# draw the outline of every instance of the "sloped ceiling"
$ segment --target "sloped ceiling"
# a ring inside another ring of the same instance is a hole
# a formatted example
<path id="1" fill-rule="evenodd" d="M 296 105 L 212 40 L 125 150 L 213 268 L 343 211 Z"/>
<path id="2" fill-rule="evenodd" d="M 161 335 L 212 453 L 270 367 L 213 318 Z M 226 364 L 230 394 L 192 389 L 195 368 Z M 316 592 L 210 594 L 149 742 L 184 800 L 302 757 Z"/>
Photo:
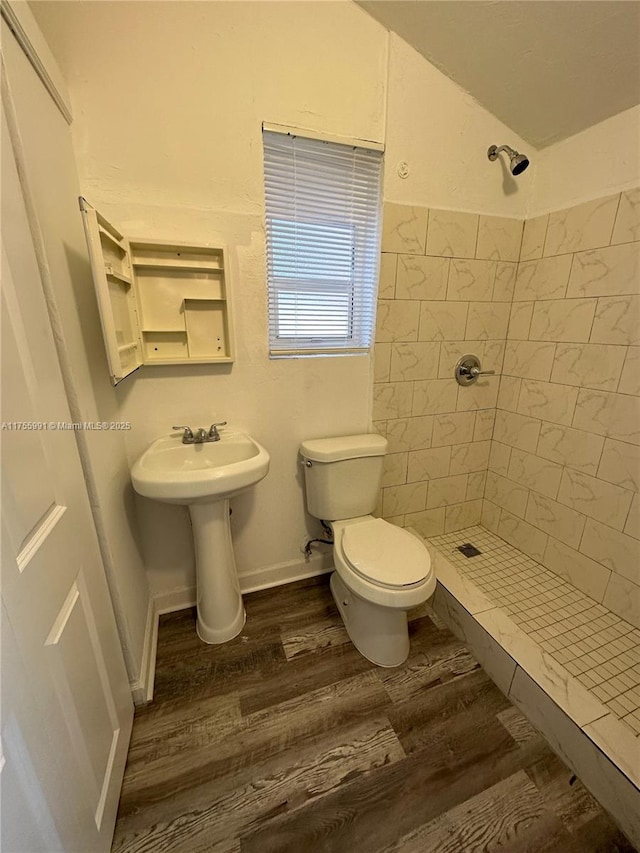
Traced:
<path id="1" fill-rule="evenodd" d="M 550 145 L 640 103 L 640 2 L 633 0 L 428 0 L 355 0 L 365 10 L 388 29 L 396 33 L 452 80 L 472 95 L 483 106 L 537 149 Z"/>

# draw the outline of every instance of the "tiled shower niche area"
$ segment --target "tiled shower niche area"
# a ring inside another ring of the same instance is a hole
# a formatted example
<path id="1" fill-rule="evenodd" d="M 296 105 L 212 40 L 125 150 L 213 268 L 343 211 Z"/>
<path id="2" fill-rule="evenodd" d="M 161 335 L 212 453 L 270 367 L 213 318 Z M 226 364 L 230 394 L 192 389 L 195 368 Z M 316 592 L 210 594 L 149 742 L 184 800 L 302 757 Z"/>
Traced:
<path id="1" fill-rule="evenodd" d="M 473 626 L 461 631 L 475 653 L 490 641 L 517 672 L 499 686 L 509 694 L 528 678 L 541 692 L 531 708 L 533 721 L 541 703 L 550 701 L 575 729 L 578 754 L 601 750 L 630 791 L 613 782 L 610 793 L 595 792 L 613 813 L 617 802 L 625 803 L 625 814 L 639 811 L 640 757 L 640 305 L 640 189 L 634 189 L 526 221 L 393 204 L 385 204 L 375 357 L 374 427 L 390 441 L 379 512 L 393 523 L 415 529 L 439 552 L 439 594 L 444 611 Z M 496 371 L 467 388 L 457 385 L 453 373 L 456 362 L 468 352 L 479 356 L 483 370 Z M 456 551 L 458 544 L 481 541 L 489 553 L 468 559 Z M 562 703 L 578 692 L 592 712 L 583 720 L 577 703 Z M 634 819 L 625 826 L 638 844 L 640 827 Z M 552 706 L 539 719 L 555 718 Z M 556 734 L 544 731 L 552 745 Z M 594 780 L 608 776 L 594 771 Z"/>

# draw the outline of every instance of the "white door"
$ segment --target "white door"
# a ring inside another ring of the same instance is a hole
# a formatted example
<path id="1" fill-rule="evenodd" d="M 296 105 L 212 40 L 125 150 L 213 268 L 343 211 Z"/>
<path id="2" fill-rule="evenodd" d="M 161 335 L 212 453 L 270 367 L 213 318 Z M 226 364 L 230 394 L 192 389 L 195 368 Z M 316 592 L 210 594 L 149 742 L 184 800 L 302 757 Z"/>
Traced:
<path id="1" fill-rule="evenodd" d="M 97 853 L 110 847 L 133 716 L 132 701 L 73 431 L 49 426 L 71 421 L 31 231 L 3 107 L 2 124 L 2 425 L 2 571 L 3 665 L 0 782 L 2 789 L 2 850 L 11 853 L 60 850 Z"/>

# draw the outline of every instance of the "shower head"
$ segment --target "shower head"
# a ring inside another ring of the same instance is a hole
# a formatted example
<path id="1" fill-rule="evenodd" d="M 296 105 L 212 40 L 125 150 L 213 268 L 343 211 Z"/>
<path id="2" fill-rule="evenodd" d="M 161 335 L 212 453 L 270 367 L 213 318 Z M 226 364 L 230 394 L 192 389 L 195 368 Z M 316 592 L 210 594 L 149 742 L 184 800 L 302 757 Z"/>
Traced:
<path id="1" fill-rule="evenodd" d="M 505 145 L 499 147 L 492 145 L 488 150 L 488 159 L 492 161 L 496 160 L 501 151 L 506 151 L 510 158 L 510 171 L 515 176 L 521 174 L 529 165 L 529 160 L 524 154 L 520 154 L 509 146 Z"/>

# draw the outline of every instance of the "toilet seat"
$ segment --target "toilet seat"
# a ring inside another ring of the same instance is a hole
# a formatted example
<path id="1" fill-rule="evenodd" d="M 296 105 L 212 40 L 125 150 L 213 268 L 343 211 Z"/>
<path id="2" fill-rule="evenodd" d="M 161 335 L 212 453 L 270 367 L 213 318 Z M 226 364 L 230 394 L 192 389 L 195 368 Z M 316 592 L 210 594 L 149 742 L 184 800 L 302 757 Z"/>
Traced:
<path id="1" fill-rule="evenodd" d="M 348 525 L 343 529 L 341 544 L 342 553 L 348 565 L 354 573 L 370 583 L 389 589 L 409 589 L 423 584 L 432 569 L 429 553 L 421 541 L 407 531 L 377 517 L 355 524 Z"/>

